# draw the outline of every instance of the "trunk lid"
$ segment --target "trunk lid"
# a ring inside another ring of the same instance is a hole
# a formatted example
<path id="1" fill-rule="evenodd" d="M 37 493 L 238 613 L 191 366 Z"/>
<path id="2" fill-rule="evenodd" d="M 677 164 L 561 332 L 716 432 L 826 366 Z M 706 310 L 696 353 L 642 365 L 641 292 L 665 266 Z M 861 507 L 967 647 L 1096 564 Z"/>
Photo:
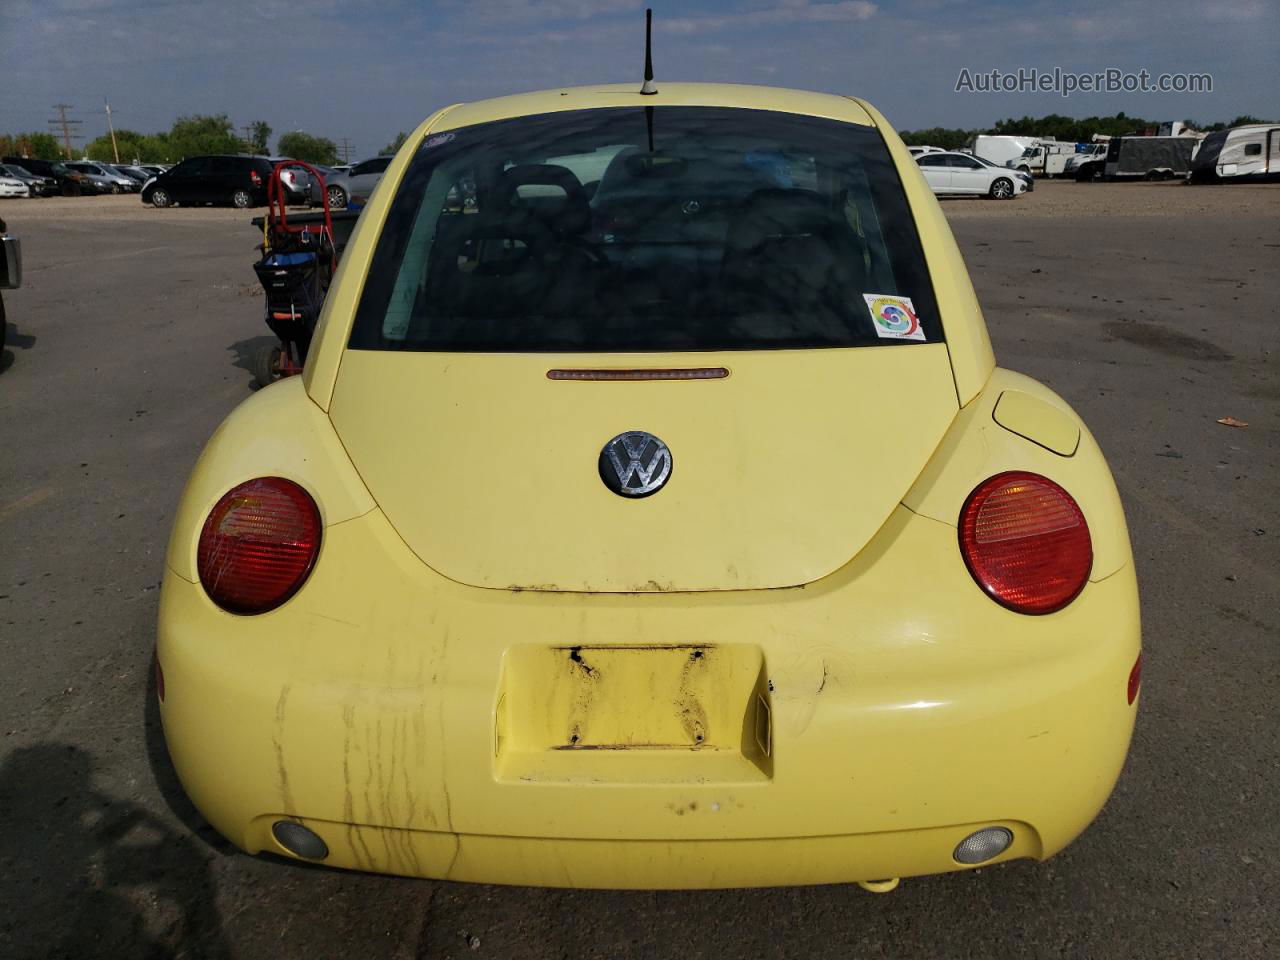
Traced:
<path id="1" fill-rule="evenodd" d="M 702 591 L 789 587 L 814 581 L 845 565 L 871 539 L 923 469 L 958 411 L 946 345 L 914 344 L 866 348 L 654 355 L 587 355 L 428 353 L 347 350 L 342 360 L 329 416 L 371 494 L 409 547 L 432 569 L 462 584 L 499 589 L 602 592 Z M 668 483 L 651 496 L 635 500 L 610 492 L 597 466 L 604 444 L 625 431 L 649 431 L 667 444 L 673 463 Z M 550 369 L 662 369 L 718 366 L 731 371 L 725 379 L 645 382 L 555 381 L 546 376 Z"/>

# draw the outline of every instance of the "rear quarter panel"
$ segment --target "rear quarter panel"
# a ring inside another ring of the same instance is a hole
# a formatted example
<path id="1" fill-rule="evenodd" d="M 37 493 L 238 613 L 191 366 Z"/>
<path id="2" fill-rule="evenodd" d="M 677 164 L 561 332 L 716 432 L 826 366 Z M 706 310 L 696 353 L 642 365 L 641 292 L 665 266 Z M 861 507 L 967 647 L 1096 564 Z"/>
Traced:
<path id="1" fill-rule="evenodd" d="M 1026 470 L 1044 475 L 1063 486 L 1078 502 L 1086 518 L 1093 543 L 1094 559 L 1090 580 L 1101 581 L 1133 562 L 1123 508 L 1105 457 L 1086 426 L 1069 406 L 1050 389 L 1024 375 L 997 368 L 980 395 L 962 409 L 940 447 L 902 502 L 909 510 L 955 527 L 965 499 L 984 479 L 1009 470 Z M 995 420 L 995 410 L 1005 392 L 1022 393 L 1043 402 L 1041 422 L 1023 425 L 1024 433 L 1037 435 L 1041 440 L 1019 434 Z M 1074 426 L 1079 432 L 1079 441 L 1069 456 L 1049 448 L 1070 449 L 1060 438 Z"/>
<path id="2" fill-rule="evenodd" d="M 235 409 L 214 433 L 195 466 L 181 498 L 168 545 L 166 561 L 172 571 L 187 581 L 197 581 L 196 548 L 202 525 L 218 499 L 239 483 L 261 476 L 279 476 L 300 484 L 311 493 L 319 506 L 325 527 L 358 517 L 375 506 L 334 433 L 326 415 L 307 396 L 301 378 L 295 376 L 263 389 Z"/>

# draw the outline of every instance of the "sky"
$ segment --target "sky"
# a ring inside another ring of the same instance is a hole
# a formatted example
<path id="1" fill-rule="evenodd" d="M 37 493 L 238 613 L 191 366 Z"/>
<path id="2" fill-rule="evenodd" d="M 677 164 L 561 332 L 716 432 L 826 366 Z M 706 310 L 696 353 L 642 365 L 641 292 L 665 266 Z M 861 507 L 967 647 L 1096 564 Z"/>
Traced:
<path id="1" fill-rule="evenodd" d="M 641 82 L 644 0 L 0 0 L 0 133 L 47 129 L 53 103 L 69 103 L 86 141 L 106 132 L 104 100 L 110 100 L 116 126 L 146 132 L 166 130 L 178 114 L 227 113 L 237 126 L 264 119 L 278 134 L 295 129 L 352 143 L 354 159 L 375 153 L 399 131 L 411 129 L 440 105 L 522 91 L 598 82 Z M 1004 117 L 1056 113 L 1082 117 L 1120 111 L 1150 119 L 1229 120 L 1242 113 L 1280 119 L 1280 0 L 649 0 L 655 11 L 654 56 L 657 79 L 761 83 L 866 97 L 899 129 L 986 126 Z M 1212 93 L 1150 94 L 956 93 L 959 74 L 1022 68 L 1090 72 L 1107 69 L 1211 73 Z"/>

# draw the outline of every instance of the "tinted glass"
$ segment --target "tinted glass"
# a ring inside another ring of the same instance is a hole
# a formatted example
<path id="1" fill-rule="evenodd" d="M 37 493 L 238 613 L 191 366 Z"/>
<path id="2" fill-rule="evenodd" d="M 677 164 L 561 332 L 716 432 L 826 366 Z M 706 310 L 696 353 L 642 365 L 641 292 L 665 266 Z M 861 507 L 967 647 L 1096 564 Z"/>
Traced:
<path id="1" fill-rule="evenodd" d="M 350 172 L 354 176 L 373 174 L 384 173 L 390 162 L 390 158 L 377 158 L 368 160 L 356 165 Z"/>
<path id="2" fill-rule="evenodd" d="M 941 167 L 946 165 L 947 161 L 945 156 L 933 155 L 926 155 L 919 158 L 917 162 L 920 166 Z"/>
<path id="3" fill-rule="evenodd" d="M 351 348 L 435 351 L 663 351 L 857 346 L 904 343 L 877 335 L 867 298 L 888 297 L 912 311 L 927 341 L 942 339 L 928 271 L 897 171 L 879 134 L 873 128 L 783 113 L 715 108 L 656 107 L 585 110 L 526 117 L 469 127 L 426 140 L 401 182 L 376 248 L 350 339 Z"/>

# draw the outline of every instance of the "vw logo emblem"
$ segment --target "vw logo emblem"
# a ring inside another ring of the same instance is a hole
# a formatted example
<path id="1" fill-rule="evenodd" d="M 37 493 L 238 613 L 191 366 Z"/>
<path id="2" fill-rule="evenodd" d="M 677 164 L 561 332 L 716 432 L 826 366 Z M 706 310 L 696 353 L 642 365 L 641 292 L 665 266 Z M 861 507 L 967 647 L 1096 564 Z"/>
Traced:
<path id="1" fill-rule="evenodd" d="M 618 435 L 605 444 L 599 458 L 599 472 L 602 480 L 611 491 L 623 497 L 639 498 L 651 495 L 663 487 L 671 475 L 673 464 L 671 452 L 661 440 L 652 434 L 641 431 L 630 431 Z"/>

